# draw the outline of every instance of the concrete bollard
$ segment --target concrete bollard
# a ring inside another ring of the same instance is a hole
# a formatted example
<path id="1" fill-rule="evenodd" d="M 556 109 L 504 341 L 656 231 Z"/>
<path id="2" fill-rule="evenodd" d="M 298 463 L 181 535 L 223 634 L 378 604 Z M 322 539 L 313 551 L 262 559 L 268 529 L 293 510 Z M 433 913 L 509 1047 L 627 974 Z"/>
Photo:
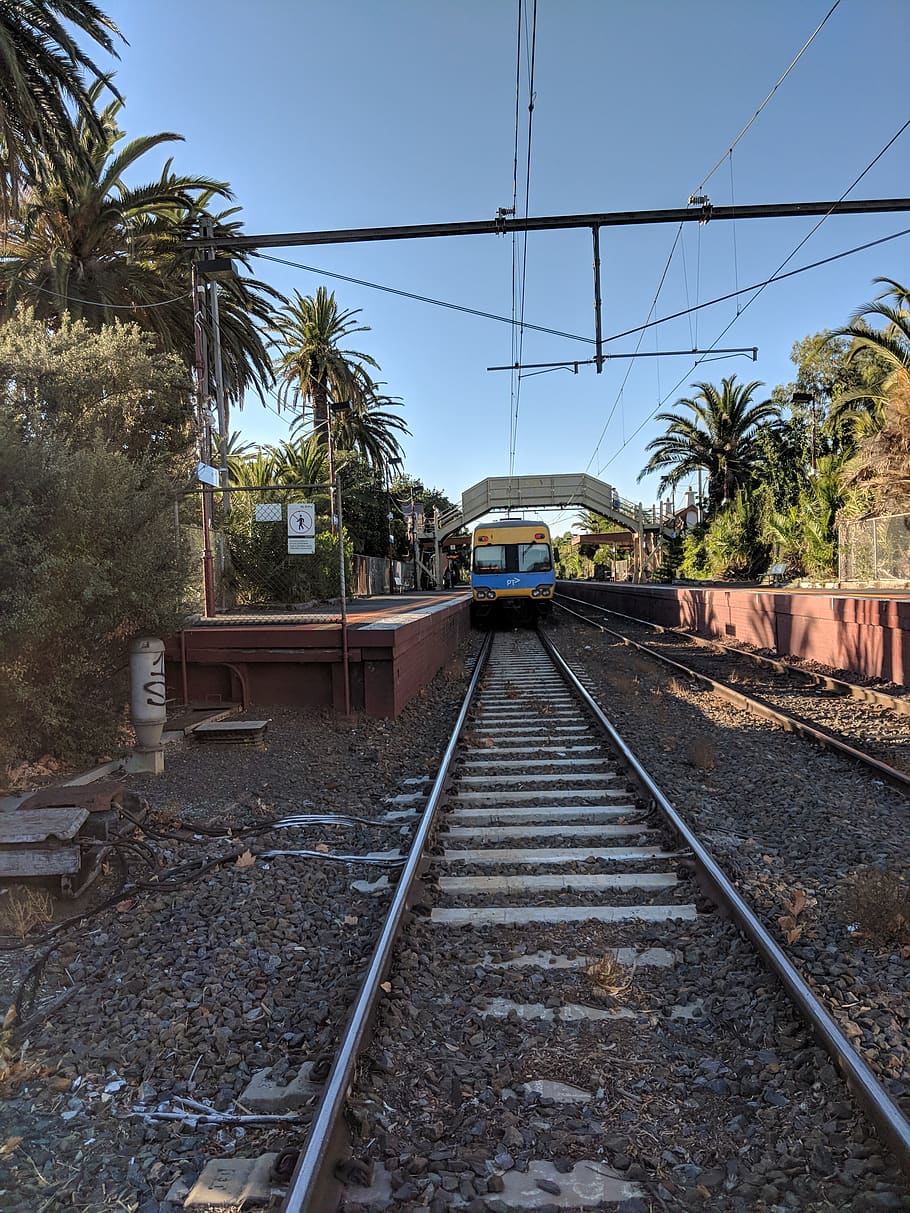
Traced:
<path id="1" fill-rule="evenodd" d="M 162 774 L 164 769 L 164 750 L 161 744 L 161 738 L 166 718 L 166 699 L 164 653 L 165 645 L 160 639 L 138 638 L 130 644 L 131 716 L 138 743 L 127 759 L 127 770 L 132 773 Z"/>

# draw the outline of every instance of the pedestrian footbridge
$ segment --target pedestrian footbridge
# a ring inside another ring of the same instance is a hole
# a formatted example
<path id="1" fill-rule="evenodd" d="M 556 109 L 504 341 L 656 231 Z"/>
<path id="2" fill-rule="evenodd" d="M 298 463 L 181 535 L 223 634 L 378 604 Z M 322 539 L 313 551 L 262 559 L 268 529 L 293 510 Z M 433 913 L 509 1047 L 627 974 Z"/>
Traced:
<path id="1" fill-rule="evenodd" d="M 621 499 L 613 486 L 585 473 L 542 476 L 511 476 L 486 478 L 462 493 L 461 505 L 439 516 L 435 524 L 435 540 L 441 544 L 450 536 L 462 531 L 472 523 L 490 513 L 536 510 L 546 508 L 577 508 L 598 514 L 624 529 L 640 535 L 645 531 L 659 531 L 663 529 L 656 508 L 644 509 L 641 504 Z"/>

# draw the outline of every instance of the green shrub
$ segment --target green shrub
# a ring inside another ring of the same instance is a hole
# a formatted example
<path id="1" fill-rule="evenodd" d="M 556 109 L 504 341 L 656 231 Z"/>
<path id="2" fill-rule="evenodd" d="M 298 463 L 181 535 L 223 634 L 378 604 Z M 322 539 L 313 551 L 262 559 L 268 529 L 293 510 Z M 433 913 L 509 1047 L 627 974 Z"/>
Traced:
<path id="1" fill-rule="evenodd" d="M 67 759 L 89 759 L 115 744 L 128 695 L 128 646 L 137 634 L 168 636 L 177 626 L 188 577 L 176 550 L 173 493 L 166 473 L 105 449 L 78 449 L 55 435 L 34 435 L 26 442 L 18 428 L 0 414 L 0 733 L 4 739 L 5 762 L 49 753 Z"/>

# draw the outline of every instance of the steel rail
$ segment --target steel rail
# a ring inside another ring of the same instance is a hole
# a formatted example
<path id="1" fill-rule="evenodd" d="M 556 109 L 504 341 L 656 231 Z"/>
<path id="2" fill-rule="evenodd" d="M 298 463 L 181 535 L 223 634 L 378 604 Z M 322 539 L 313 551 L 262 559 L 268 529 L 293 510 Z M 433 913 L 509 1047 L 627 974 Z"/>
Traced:
<path id="1" fill-rule="evenodd" d="M 660 810 L 676 834 L 691 851 L 698 867 L 715 900 L 727 910 L 738 927 L 751 941 L 842 1072 L 849 1086 L 893 1152 L 902 1171 L 910 1177 L 910 1123 L 878 1080 L 866 1061 L 854 1050 L 835 1022 L 789 959 L 726 876 L 714 858 L 667 799 L 547 636 L 541 634 L 542 641 L 565 679 L 588 707 L 630 769 L 634 779 Z"/>
<path id="2" fill-rule="evenodd" d="M 624 636 L 603 625 L 587 619 L 556 601 L 556 606 L 586 623 L 598 627 L 606 634 L 662 663 L 695 681 L 702 683 L 717 694 L 754 715 L 772 721 L 787 731 L 803 736 L 825 748 L 833 750 L 871 769 L 884 780 L 903 791 L 910 792 L 910 775 L 848 744 L 825 730 L 819 729 L 734 688 L 669 657 L 648 646 Z"/>
<path id="3" fill-rule="evenodd" d="M 319 1105 L 307 1141 L 296 1166 L 281 1213 L 327 1213 L 337 1195 L 332 1193 L 341 1117 L 359 1053 L 365 1042 L 380 999 L 380 985 L 386 972 L 413 886 L 418 876 L 424 850 L 449 773 L 457 744 L 490 652 L 493 636 L 492 631 L 487 637 L 477 659 L 471 680 L 396 888 L 389 912 L 377 942 Z"/>
<path id="4" fill-rule="evenodd" d="M 682 628 L 668 627 L 582 599 L 561 592 L 558 597 L 587 606 L 595 610 L 648 627 L 655 631 L 690 641 L 699 646 L 709 648 L 720 648 L 734 657 L 740 657 L 790 676 L 803 678 L 815 684 L 862 701 L 876 703 L 889 709 L 900 715 L 910 715 L 910 697 L 893 695 L 828 675 L 819 674 L 764 655 L 737 648 L 718 639 L 711 639 L 695 635 Z"/>

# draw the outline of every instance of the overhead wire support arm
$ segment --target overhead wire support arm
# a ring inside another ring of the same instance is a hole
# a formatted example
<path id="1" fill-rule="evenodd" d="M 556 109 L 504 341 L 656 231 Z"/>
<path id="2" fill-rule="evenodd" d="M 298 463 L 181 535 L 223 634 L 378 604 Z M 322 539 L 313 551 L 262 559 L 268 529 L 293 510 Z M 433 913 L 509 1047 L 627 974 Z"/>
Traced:
<path id="1" fill-rule="evenodd" d="M 581 366 L 595 365 L 600 374 L 602 362 L 606 360 L 647 358 L 673 356 L 688 356 L 704 354 L 740 354 L 749 356 L 753 362 L 757 361 L 758 347 L 733 347 L 725 348 L 713 347 L 706 349 L 695 348 L 682 350 L 640 351 L 625 353 L 602 353 L 592 359 L 579 360 L 575 359 L 550 362 L 505 365 L 487 367 L 486 371 L 509 371 L 535 369 L 557 369 L 564 368 L 577 370 Z"/>
<path id="2" fill-rule="evenodd" d="M 208 240 L 191 240 L 184 242 L 184 247 L 206 246 L 212 248 L 227 247 L 236 251 L 286 247 L 477 235 L 500 235 L 511 232 L 577 229 L 674 223 L 797 217 L 904 212 L 910 211 L 910 198 L 887 198 L 724 206 L 713 206 L 708 213 L 702 208 L 686 207 L 573 215 L 497 217 L 480 221 L 248 235 L 236 235 Z"/>

